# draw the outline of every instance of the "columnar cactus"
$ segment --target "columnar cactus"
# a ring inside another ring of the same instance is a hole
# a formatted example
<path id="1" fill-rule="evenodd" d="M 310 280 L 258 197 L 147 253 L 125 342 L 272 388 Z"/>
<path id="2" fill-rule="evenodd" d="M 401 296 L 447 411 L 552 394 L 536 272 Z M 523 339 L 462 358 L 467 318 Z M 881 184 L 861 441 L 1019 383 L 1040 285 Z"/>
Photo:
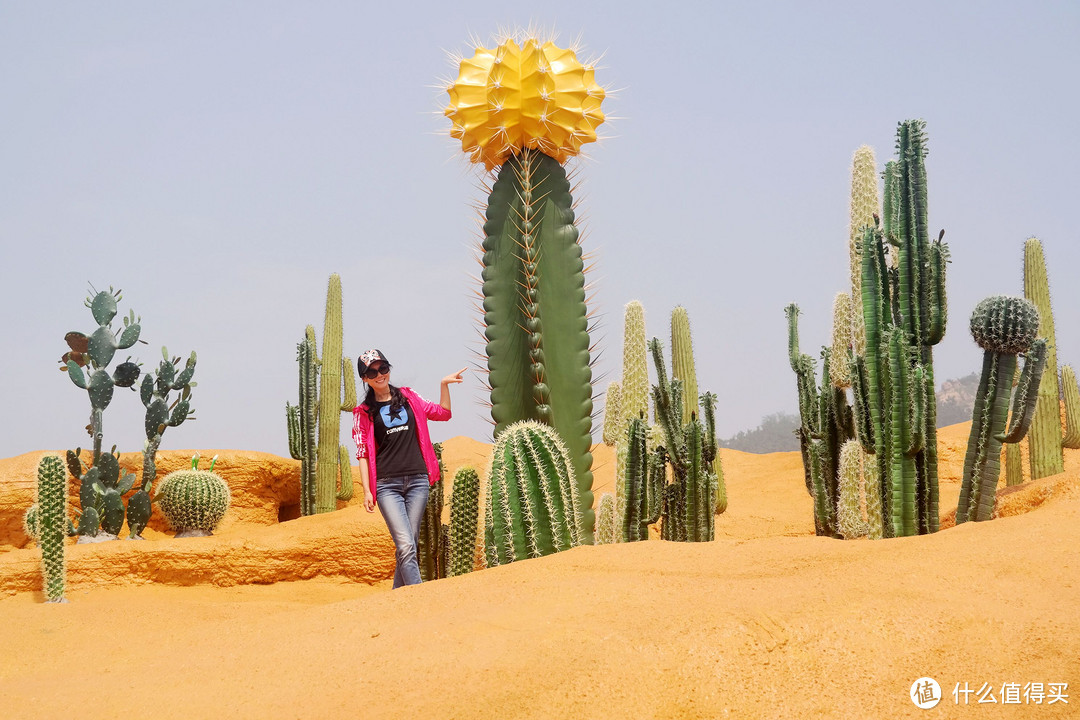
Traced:
<path id="1" fill-rule="evenodd" d="M 514 423 L 533 419 L 551 426 L 570 449 L 585 543 L 593 542 L 592 484 L 592 375 L 583 263 L 570 186 L 562 163 L 579 153 L 582 144 L 596 139 L 595 129 L 605 119 L 600 109 L 605 92 L 595 81 L 593 68 L 578 61 L 574 51 L 532 38 L 508 38 L 493 49 L 477 47 L 474 56 L 462 60 L 457 79 L 448 85 L 449 102 L 444 112 L 452 123 L 451 136 L 460 140 L 471 161 L 497 173 L 488 202 L 482 247 L 483 319 L 495 438 Z"/>
<path id="2" fill-rule="evenodd" d="M 839 537 L 836 521 L 836 505 L 839 494 L 838 472 L 841 449 L 845 441 L 855 437 L 854 416 L 843 389 L 835 387 L 831 382 L 832 349 L 822 347 L 823 369 L 820 390 L 816 384 L 816 365 L 813 358 L 799 351 L 798 328 L 799 307 L 793 303 L 784 308 L 788 323 L 789 362 L 796 375 L 800 414 L 800 426 L 797 432 L 803 459 L 805 485 L 809 494 L 815 499 L 815 530 L 818 535 Z"/>
<path id="3" fill-rule="evenodd" d="M 1061 372 L 1061 377 L 1066 415 L 1066 429 L 1062 443 L 1064 447 L 1072 449 L 1080 449 L 1080 391 L 1073 368 L 1069 365 L 1063 365 Z"/>
<path id="4" fill-rule="evenodd" d="M 417 540 L 417 556 L 421 579 L 425 582 L 446 577 L 447 565 L 441 551 L 441 541 L 443 528 L 442 515 L 444 504 L 444 487 L 445 467 L 442 460 L 442 443 L 435 443 L 433 447 L 439 464 L 440 478 L 429 487 L 429 493 Z"/>
<path id="5" fill-rule="evenodd" d="M 886 536 L 932 533 L 938 529 L 938 485 L 936 423 L 932 348 L 944 337 L 946 316 L 945 269 L 949 255 L 941 233 L 934 243 L 928 237 L 925 159 L 925 122 L 915 119 L 899 124 L 897 148 L 899 160 L 886 164 L 882 227 L 867 227 L 863 229 L 861 291 L 866 340 L 865 354 L 855 358 L 857 425 L 864 450 L 875 455 L 882 484 Z M 922 407 L 917 427 L 909 423 L 918 407 Z M 890 248 L 890 259 L 886 259 L 886 247 Z"/>
<path id="6" fill-rule="evenodd" d="M 299 406 L 286 405 L 289 444 L 291 458 L 301 461 L 301 515 L 306 516 L 315 514 L 315 470 L 317 458 L 318 378 L 319 366 L 314 326 L 308 325 L 305 331 L 305 337 L 297 346 L 297 357 L 299 368 Z"/>
<path id="7" fill-rule="evenodd" d="M 509 426 L 496 436 L 488 478 L 488 495 L 485 506 L 485 553 L 488 567 L 562 551 L 585 543 L 578 484 L 574 482 L 574 467 L 570 451 L 553 428 L 535 421 L 523 421 Z"/>
<path id="8" fill-rule="evenodd" d="M 66 475 L 63 461 L 57 456 L 47 455 L 39 461 L 37 476 L 37 505 L 39 509 L 37 522 L 38 542 L 42 552 L 43 587 L 48 602 L 66 602 L 64 595 L 66 580 L 65 547 L 67 531 L 66 495 L 67 491 Z"/>
<path id="9" fill-rule="evenodd" d="M 644 309 L 640 301 L 632 300 L 624 307 L 624 329 L 620 409 L 622 420 L 619 429 L 620 436 L 624 433 L 631 420 L 643 413 L 648 417 L 649 409 L 650 384 L 648 374 L 648 355 Z"/>
<path id="10" fill-rule="evenodd" d="M 451 498 L 449 537 L 449 555 L 447 569 L 447 576 L 462 575 L 472 571 L 474 567 L 479 517 L 478 511 L 480 482 L 476 470 L 470 467 L 462 467 L 455 473 Z"/>
<path id="11" fill-rule="evenodd" d="M 833 305 L 833 330 L 831 350 L 830 381 L 834 387 L 847 389 L 852 386 L 849 367 L 852 356 L 852 307 L 850 294 L 841 292 L 835 295 Z"/>
<path id="12" fill-rule="evenodd" d="M 605 405 L 603 429 L 602 434 L 604 444 L 610 447 L 614 447 L 618 444 L 621 434 L 621 386 L 619 382 L 613 381 L 608 386 L 605 396 Z"/>
<path id="13" fill-rule="evenodd" d="M 711 469 L 717 453 L 715 433 L 715 396 L 710 393 L 701 394 L 700 400 L 705 422 L 704 427 L 695 412 L 688 423 L 682 424 L 683 389 L 681 380 L 667 378 L 661 342 L 654 338 L 649 344 L 659 383 L 653 387 L 653 400 L 658 423 L 663 430 L 665 454 L 672 469 L 673 482 L 665 489 L 664 522 L 662 538 L 683 541 L 700 542 L 715 539 L 715 477 Z"/>
<path id="14" fill-rule="evenodd" d="M 860 443 L 855 439 L 845 441 L 841 449 L 839 464 L 839 496 L 837 508 L 837 529 L 844 538 L 854 538 L 867 534 L 867 524 L 862 516 L 860 493 L 863 483 L 863 453 Z"/>
<path id="15" fill-rule="evenodd" d="M 617 520 L 615 514 L 615 497 L 613 493 L 604 493 L 599 497 L 596 518 L 595 545 L 614 544 L 617 530 Z"/>
<path id="16" fill-rule="evenodd" d="M 335 273 L 329 277 L 324 324 L 318 418 L 319 428 L 317 458 L 315 473 L 315 513 L 331 512 L 337 509 L 337 500 L 352 496 L 352 486 L 338 490 L 340 447 L 340 414 L 345 411 L 351 413 L 356 406 L 355 374 L 351 362 L 342 357 L 342 337 L 343 333 L 341 283 L 339 274 Z"/>
<path id="17" fill-rule="evenodd" d="M 1064 472 L 1064 463 L 1060 414 L 1057 355 L 1057 345 L 1046 265 L 1042 246 L 1038 238 L 1032 237 L 1025 242 L 1024 267 L 1024 296 L 1034 304 L 1039 314 L 1038 337 L 1047 340 L 1046 370 L 1038 387 L 1038 399 L 1028 436 L 1029 452 L 1029 462 L 1032 480 Z"/>
<path id="18" fill-rule="evenodd" d="M 1022 298 L 1003 296 L 993 296 L 980 301 L 972 314 L 970 328 L 976 343 L 984 349 L 983 369 L 973 411 L 973 419 L 965 460 L 963 477 L 956 518 L 957 525 L 969 520 L 982 521 L 992 519 L 1000 470 L 1001 443 L 1017 443 L 1027 432 L 1032 421 L 1047 350 L 1045 338 L 1036 338 L 1039 326 L 1039 313 L 1032 303 Z M 1010 412 L 1009 398 L 1018 356 L 1022 352 L 1026 358 L 1013 398 L 1009 428 L 1006 424 Z"/>
<path id="19" fill-rule="evenodd" d="M 874 218 L 881 213 L 877 179 L 876 160 L 873 148 L 863 144 L 854 153 L 852 164 L 849 233 L 849 252 L 851 276 L 850 298 L 852 306 L 856 311 L 851 314 L 851 323 L 854 354 L 860 356 L 865 355 L 865 327 L 861 311 L 862 305 L 861 282 L 861 243 L 865 227 L 874 227 Z"/>
<path id="20" fill-rule="evenodd" d="M 213 457 L 209 470 L 198 470 L 199 457 L 196 453 L 192 460 L 191 469 L 174 471 L 163 478 L 155 497 L 171 527 L 176 531 L 175 538 L 209 536 L 224 517 L 230 504 L 231 494 L 228 485 L 221 476 L 213 472 L 217 457 Z"/>

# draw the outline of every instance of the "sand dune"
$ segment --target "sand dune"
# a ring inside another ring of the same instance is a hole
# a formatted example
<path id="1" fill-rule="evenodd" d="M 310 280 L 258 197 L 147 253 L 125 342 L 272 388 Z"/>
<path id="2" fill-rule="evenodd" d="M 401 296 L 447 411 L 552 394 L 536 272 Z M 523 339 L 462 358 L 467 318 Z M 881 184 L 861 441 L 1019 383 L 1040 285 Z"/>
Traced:
<path id="1" fill-rule="evenodd" d="M 34 575 L 36 549 L 0 551 L 0 616 L 5 626 L 0 662 L 0 715 L 6 718 L 149 716 L 157 718 L 516 718 L 597 717 L 673 718 L 1080 717 L 1080 581 L 1076 550 L 1080 536 L 1080 452 L 1067 454 L 1066 473 L 1002 492 L 998 520 L 952 527 L 930 536 L 881 541 L 817 539 L 797 453 L 754 455 L 723 451 L 730 509 L 717 519 L 717 541 L 703 544 L 650 542 L 590 547 L 388 593 L 392 551 L 380 519 L 353 505 L 332 514 L 267 525 L 235 521 L 213 538 L 176 540 L 159 533 L 151 542 L 71 547 L 68 605 L 42 605 L 40 592 L 24 587 Z M 1076 696 L 1066 704 L 1001 704 L 1003 683 L 1069 683 Z M 964 425 L 942 432 L 942 510 L 955 508 L 959 474 L 954 451 L 967 440 Z M 937 678 L 946 697 L 933 711 L 918 710 L 908 698 L 910 684 L 922 675 Z M 485 446 L 465 438 L 446 442 L 447 463 L 483 465 Z M 952 689 L 993 685 L 996 704 L 955 705 Z M 597 487 L 611 482 L 610 455 L 597 448 Z"/>

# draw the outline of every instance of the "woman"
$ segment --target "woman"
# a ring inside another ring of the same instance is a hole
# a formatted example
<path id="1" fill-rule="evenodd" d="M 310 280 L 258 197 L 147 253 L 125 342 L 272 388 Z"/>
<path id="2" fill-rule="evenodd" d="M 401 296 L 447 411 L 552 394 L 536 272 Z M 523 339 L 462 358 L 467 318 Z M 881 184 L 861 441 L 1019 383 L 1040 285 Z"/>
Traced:
<path id="1" fill-rule="evenodd" d="M 449 385 L 462 382 L 465 368 L 442 379 L 439 404 L 428 402 L 408 387 L 396 387 L 390 383 L 390 364 L 380 350 L 372 349 L 361 354 L 357 362 L 359 374 L 368 387 L 364 402 L 353 410 L 354 416 L 353 438 L 356 443 L 366 510 L 372 513 L 378 504 L 396 547 L 396 563 L 393 588 L 421 583 L 417 554 L 417 541 L 430 487 L 439 479 L 439 465 L 428 433 L 427 420 L 446 421 L 452 417 Z"/>

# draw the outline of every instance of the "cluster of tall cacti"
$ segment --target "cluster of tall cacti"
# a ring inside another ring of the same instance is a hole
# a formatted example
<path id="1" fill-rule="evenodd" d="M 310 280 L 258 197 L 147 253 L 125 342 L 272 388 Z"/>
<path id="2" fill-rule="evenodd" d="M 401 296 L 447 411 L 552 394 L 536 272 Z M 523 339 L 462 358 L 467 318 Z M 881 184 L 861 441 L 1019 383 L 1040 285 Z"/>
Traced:
<path id="1" fill-rule="evenodd" d="M 852 275 L 850 320 L 845 319 L 844 300 L 837 304 L 834 345 L 823 354 L 828 378 L 815 395 L 811 358 L 798 353 L 794 330 L 797 307 L 787 308 L 792 345 L 789 350 L 799 386 L 804 462 L 808 489 L 814 494 L 818 532 L 842 535 L 837 525 L 837 505 L 840 501 L 840 452 L 844 441 L 857 436 L 865 456 L 858 461 L 849 453 L 850 465 L 868 468 L 871 455 L 879 487 L 864 493 L 870 537 L 911 535 L 937 531 L 939 522 L 935 398 L 932 348 L 944 337 L 946 323 L 945 268 L 950 254 L 940 235 L 932 242 L 928 234 L 925 123 L 919 119 L 899 123 L 897 135 L 897 159 L 885 165 L 883 211 L 877 215 L 872 151 L 862 148 L 856 153 L 852 185 L 852 224 L 849 238 Z M 843 388 L 851 384 L 854 410 L 850 427 L 845 420 L 846 394 Z M 845 485 L 851 492 L 865 484 L 856 480 Z M 870 505 L 880 503 L 881 527 L 877 527 L 878 508 Z M 818 471 L 823 475 L 818 486 L 813 482 Z"/>
<path id="2" fill-rule="evenodd" d="M 688 422 L 683 422 L 683 412 L 686 401 L 682 380 L 667 377 L 662 345 L 655 337 L 649 347 L 657 372 L 658 383 L 653 388 L 653 398 L 656 417 L 664 438 L 662 454 L 671 469 L 672 480 L 663 488 L 662 523 L 661 537 L 667 540 L 698 542 L 713 540 L 715 536 L 715 499 L 716 477 L 712 470 L 717 453 L 715 430 L 715 396 L 710 393 L 700 395 L 700 419 L 698 402 L 693 403 Z"/>
<path id="3" fill-rule="evenodd" d="M 444 489 L 443 476 L 431 487 L 418 541 L 418 556 L 421 578 L 423 582 L 470 573 L 475 568 L 478 543 L 480 481 L 475 469 L 467 466 L 458 469 L 454 476 L 450 499 L 450 524 L 442 523 Z M 441 445 L 436 443 L 436 448 L 442 469 Z"/>
<path id="4" fill-rule="evenodd" d="M 1017 443 L 1028 431 L 1033 419 L 1047 355 L 1047 340 L 1037 337 L 1040 324 L 1040 315 L 1034 304 L 1020 297 L 993 296 L 980 301 L 971 316 L 970 329 L 977 344 L 984 349 L 983 369 L 973 410 L 973 418 L 965 460 L 962 483 L 956 517 L 957 525 L 969 520 L 984 521 L 992 518 L 1000 472 L 1001 443 Z M 1010 397 L 1018 354 L 1024 354 L 1026 359 L 1010 406 Z"/>
<path id="5" fill-rule="evenodd" d="M 832 383 L 833 348 L 822 347 L 823 369 L 820 388 L 817 383 L 816 362 L 810 355 L 800 352 L 798 329 L 799 307 L 793 303 L 784 308 L 788 323 L 788 341 L 789 363 L 796 375 L 800 416 L 800 425 L 797 431 L 803 461 L 805 486 L 814 500 L 815 531 L 817 535 L 841 537 L 837 515 L 841 453 L 844 444 L 855 437 L 854 414 L 848 402 L 846 392 Z"/>
<path id="6" fill-rule="evenodd" d="M 351 360 L 342 356 L 343 338 L 341 277 L 335 273 L 329 277 L 324 324 L 322 359 L 318 357 L 314 326 L 307 325 L 304 337 L 296 348 L 299 367 L 299 402 L 296 407 L 286 402 L 286 416 L 291 457 L 301 461 L 301 515 L 330 512 L 336 509 L 338 500 L 347 501 L 354 496 L 350 457 L 347 447 L 340 443 L 340 413 L 353 411 L 357 404 L 355 374 Z"/>
<path id="7" fill-rule="evenodd" d="M 67 468 L 80 482 L 80 514 L 77 531 L 80 536 L 119 535 L 126 519 L 131 537 L 139 538 L 151 515 L 151 489 L 156 476 L 155 459 L 165 428 L 178 426 L 188 419 L 193 419 L 190 401 L 197 354 L 193 352 L 181 370 L 179 358 L 170 358 L 165 347 L 157 374 L 145 374 L 138 393 L 145 408 L 145 439 L 143 449 L 143 472 L 139 489 L 129 497 L 125 508 L 124 498 L 136 481 L 135 473 L 121 473 L 115 448 L 110 452 L 102 452 L 103 413 L 112 401 L 115 387 L 132 388 L 142 371 L 130 357 L 110 374 L 107 369 L 118 349 L 127 349 L 140 342 L 141 326 L 133 311 L 123 318 L 123 328 L 114 331 L 112 327 L 123 294 L 118 290 L 96 292 L 91 288 L 92 295 L 84 301 L 99 326 L 90 336 L 72 330 L 64 336 L 70 350 L 61 359 L 62 367 L 76 386 L 87 390 L 92 408 L 88 430 L 93 440 L 91 464 L 86 467 L 81 458 L 81 448 L 67 452 Z M 169 396 L 174 390 L 180 394 L 174 401 Z M 83 369 L 89 367 L 92 371 L 88 379 Z"/>

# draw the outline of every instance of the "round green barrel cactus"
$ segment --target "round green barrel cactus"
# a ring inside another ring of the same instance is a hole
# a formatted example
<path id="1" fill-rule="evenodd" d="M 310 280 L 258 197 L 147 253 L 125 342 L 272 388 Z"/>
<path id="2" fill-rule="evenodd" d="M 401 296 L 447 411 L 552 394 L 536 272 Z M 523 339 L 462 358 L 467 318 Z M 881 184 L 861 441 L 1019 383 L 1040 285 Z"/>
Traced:
<path id="1" fill-rule="evenodd" d="M 192 469 L 175 471 L 165 476 L 161 483 L 156 497 L 170 525 L 176 531 L 176 537 L 194 537 L 210 535 L 226 514 L 231 500 L 230 490 L 222 477 L 212 471 L 216 456 L 209 471 L 201 471 L 197 469 L 199 459 L 197 454 L 192 460 Z"/>
<path id="2" fill-rule="evenodd" d="M 524 559 L 543 556 L 583 544 L 583 524 L 578 485 L 574 482 L 575 472 L 570 451 L 553 428 L 535 421 L 523 421 L 509 426 L 496 437 L 489 474 L 488 493 L 485 511 L 485 553 L 489 567 Z"/>
<path id="3" fill-rule="evenodd" d="M 39 509 L 37 522 L 38 540 L 42 553 L 43 587 L 48 602 L 64 602 L 66 579 L 65 549 L 67 529 L 66 497 L 67 481 L 64 463 L 58 456 L 49 455 L 42 458 L 38 466 L 37 505 Z"/>

